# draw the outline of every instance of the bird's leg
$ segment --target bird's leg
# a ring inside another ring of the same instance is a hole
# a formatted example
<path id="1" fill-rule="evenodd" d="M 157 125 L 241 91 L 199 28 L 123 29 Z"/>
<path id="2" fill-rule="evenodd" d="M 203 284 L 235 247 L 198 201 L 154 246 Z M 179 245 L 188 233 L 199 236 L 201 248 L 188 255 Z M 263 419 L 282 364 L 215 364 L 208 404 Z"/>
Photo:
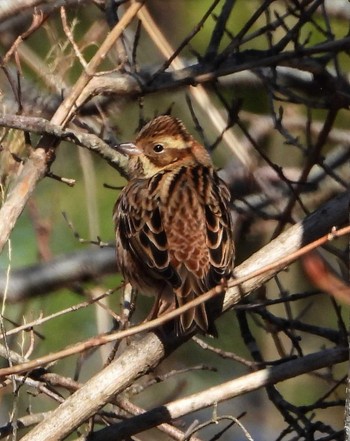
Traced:
<path id="1" fill-rule="evenodd" d="M 135 309 L 135 302 L 137 294 L 137 290 L 133 288 L 132 288 L 131 284 L 127 283 L 124 287 L 123 292 L 123 300 L 121 318 L 121 322 L 120 329 L 127 329 L 129 326 L 132 315 Z"/>
<path id="2" fill-rule="evenodd" d="M 118 330 L 123 330 L 128 328 L 130 323 L 131 317 L 135 309 L 134 304 L 135 306 L 135 299 L 137 295 L 137 291 L 128 283 L 123 286 L 122 301 L 120 319 L 118 325 Z M 113 360 L 117 352 L 119 347 L 122 340 L 117 340 L 114 345 L 104 365 L 104 367 L 108 366 Z M 128 346 L 129 342 L 129 337 L 128 336 L 125 341 Z"/>
<path id="3" fill-rule="evenodd" d="M 144 321 L 149 321 L 154 319 L 162 315 L 175 309 L 176 306 L 175 301 L 175 296 L 170 288 L 166 285 L 165 285 L 159 289 L 156 295 L 156 298 L 153 304 L 152 308 L 150 312 Z"/>
<path id="4" fill-rule="evenodd" d="M 159 315 L 160 306 L 161 292 L 158 292 L 156 295 L 154 303 L 153 303 L 151 311 L 149 313 L 145 319 L 144 322 L 150 321 L 158 317 Z"/>

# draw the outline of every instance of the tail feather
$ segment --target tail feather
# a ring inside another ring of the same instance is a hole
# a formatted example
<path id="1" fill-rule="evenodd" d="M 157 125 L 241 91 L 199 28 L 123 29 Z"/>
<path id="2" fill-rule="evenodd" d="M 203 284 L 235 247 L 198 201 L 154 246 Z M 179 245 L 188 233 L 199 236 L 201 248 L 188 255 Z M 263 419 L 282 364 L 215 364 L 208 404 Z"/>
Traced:
<path id="1" fill-rule="evenodd" d="M 195 325 L 204 332 L 207 332 L 209 327 L 207 314 L 205 304 L 202 304 L 190 309 L 184 313 L 180 316 L 179 325 L 179 332 L 184 333 L 190 330 L 193 325 Z M 188 303 L 197 297 L 203 292 L 203 288 L 198 286 L 198 281 L 193 277 L 186 277 L 183 282 L 182 286 L 175 291 L 177 306 L 181 306 Z"/>
<path id="2" fill-rule="evenodd" d="M 151 313 L 148 318 L 151 319 L 162 315 L 188 303 L 206 291 L 205 287 L 199 284 L 199 280 L 194 277 L 189 277 L 188 273 L 182 276 L 182 284 L 179 288 L 174 289 L 167 284 L 165 284 L 159 289 L 157 297 L 152 309 Z M 177 335 L 185 334 L 195 327 L 196 327 L 205 334 L 216 335 L 215 327 L 208 318 L 206 305 L 203 303 L 195 307 L 191 308 L 180 315 L 175 321 L 175 331 Z"/>

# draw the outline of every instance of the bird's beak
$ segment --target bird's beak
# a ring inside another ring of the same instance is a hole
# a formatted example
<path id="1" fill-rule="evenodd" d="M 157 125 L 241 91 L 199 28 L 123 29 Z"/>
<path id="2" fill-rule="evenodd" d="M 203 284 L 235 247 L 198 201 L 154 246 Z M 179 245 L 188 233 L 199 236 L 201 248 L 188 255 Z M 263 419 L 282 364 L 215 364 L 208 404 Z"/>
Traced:
<path id="1" fill-rule="evenodd" d="M 119 144 L 115 147 L 117 151 L 118 151 L 123 154 L 128 156 L 131 155 L 136 155 L 141 154 L 141 150 L 133 143 L 129 142 L 130 143 L 123 143 Z"/>

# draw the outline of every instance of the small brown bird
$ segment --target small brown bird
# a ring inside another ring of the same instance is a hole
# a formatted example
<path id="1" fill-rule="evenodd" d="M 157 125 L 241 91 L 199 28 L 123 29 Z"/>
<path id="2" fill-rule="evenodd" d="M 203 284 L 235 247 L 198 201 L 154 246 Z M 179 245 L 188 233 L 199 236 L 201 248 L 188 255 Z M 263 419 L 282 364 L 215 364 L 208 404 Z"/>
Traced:
<path id="1" fill-rule="evenodd" d="M 123 190 L 114 208 L 113 216 L 116 227 L 116 240 L 117 256 L 120 270 L 125 280 L 141 293 L 157 295 L 157 299 L 153 308 L 153 317 L 161 315 L 194 299 L 230 277 L 232 273 L 234 257 L 234 248 L 231 221 L 228 207 L 230 195 L 225 183 L 219 178 L 213 167 L 211 159 L 206 149 L 190 135 L 180 120 L 170 116 L 159 116 L 144 126 L 137 136 L 135 143 L 120 144 L 117 149 L 124 154 L 129 156 L 128 163 L 130 181 Z M 205 305 L 201 304 L 181 315 L 177 323 L 177 334 L 186 333 L 195 324 L 204 332 L 208 331 L 210 323 Z"/>

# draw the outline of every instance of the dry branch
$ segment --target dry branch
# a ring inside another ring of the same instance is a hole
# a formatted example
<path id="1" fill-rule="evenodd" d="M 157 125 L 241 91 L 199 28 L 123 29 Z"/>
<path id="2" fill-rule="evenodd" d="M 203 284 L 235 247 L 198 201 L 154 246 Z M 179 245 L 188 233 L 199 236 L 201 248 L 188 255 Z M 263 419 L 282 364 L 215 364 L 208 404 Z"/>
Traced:
<path id="1" fill-rule="evenodd" d="M 153 333 L 149 333 L 140 340 L 136 341 L 123 352 L 119 358 L 93 377 L 78 391 L 71 396 L 53 412 L 51 416 L 41 423 L 22 439 L 27 441 L 52 440 L 61 440 L 99 410 L 117 394 L 121 392 L 138 378 L 156 366 L 167 355 L 174 351 L 184 340 L 180 338 L 168 340 Z M 336 225 L 341 225 L 348 222 L 349 193 L 345 193 L 334 199 L 301 222 L 292 227 L 238 267 L 236 271 L 237 276 L 243 276 L 253 272 L 265 264 L 278 261 L 296 251 L 302 246 L 330 231 Z M 243 297 L 248 294 L 268 280 L 278 271 L 276 269 L 252 279 L 240 285 L 240 289 L 230 288 L 225 296 L 224 307 L 226 311 Z"/>
<path id="2" fill-rule="evenodd" d="M 59 126 L 52 123 L 43 118 L 35 117 L 12 115 L 4 115 L 0 117 L 0 126 L 19 129 L 22 130 L 43 135 L 52 136 L 63 141 L 66 140 L 83 147 L 97 154 L 105 160 L 110 165 L 118 170 L 121 174 L 125 175 L 125 170 L 126 158 L 106 143 L 100 138 L 93 134 L 85 133 L 82 131 L 71 128 L 64 129 Z"/>
<path id="3" fill-rule="evenodd" d="M 29 298 L 54 291 L 78 282 L 85 282 L 90 280 L 94 280 L 102 275 L 111 274 L 115 273 L 117 269 L 115 251 L 114 247 L 107 247 L 99 249 L 89 249 L 64 255 L 45 263 L 31 266 L 21 269 L 11 271 L 11 276 L 7 285 L 7 302 L 12 303 L 22 301 Z M 2 298 L 7 282 L 0 271 L 0 298 Z"/>
<path id="4" fill-rule="evenodd" d="M 10 18 L 14 18 L 20 14 L 23 14 L 27 9 L 29 14 L 35 7 L 41 7 L 47 12 L 51 10 L 57 9 L 62 6 L 72 6 L 83 3 L 83 2 L 87 3 L 87 0 L 59 0 L 51 1 L 49 6 L 47 0 L 22 0 L 14 2 L 12 1 L 4 2 L 0 6 L 0 22 L 4 22 Z"/>
<path id="5" fill-rule="evenodd" d="M 36 368 L 69 356 L 118 340 L 158 328 L 195 306 L 210 300 L 222 294 L 222 286 L 218 285 L 212 289 L 170 312 L 162 315 L 150 321 L 147 321 L 139 325 L 122 330 L 115 333 L 101 335 L 65 348 L 58 352 L 45 355 L 40 358 L 18 365 L 0 369 L 0 377 L 9 375 L 27 372 Z M 275 275 L 276 273 L 290 264 L 306 253 L 338 237 L 350 234 L 350 225 L 337 231 L 333 226 L 332 231 L 324 236 L 283 257 L 241 277 L 228 281 L 228 288 L 225 298 L 229 297 L 229 293 L 234 294 L 230 301 L 235 305 L 239 300 L 248 295 L 251 291 L 244 291 L 244 287 L 248 281 L 258 281 L 261 276 L 263 277 L 263 283 L 270 278 L 269 274 Z M 218 311 L 211 307 L 211 313 L 214 320 L 219 314 L 226 310 L 225 306 Z M 236 289 L 241 297 L 234 296 Z M 254 290 L 261 284 L 253 287 Z M 87 306 L 85 301 L 83 306 Z"/>
<path id="6" fill-rule="evenodd" d="M 89 435 L 78 438 L 79 441 L 110 441 L 134 435 L 148 429 L 184 416 L 201 409 L 214 406 L 219 403 L 253 391 L 266 386 L 275 384 L 297 376 L 346 361 L 348 357 L 348 353 L 347 348 L 336 348 L 321 351 L 272 367 L 254 372 L 210 388 L 203 391 L 166 404 L 120 423 L 106 428 Z"/>
<path id="7" fill-rule="evenodd" d="M 0 105 L 7 111 L 50 117 L 58 110 L 51 121 L 4 115 L 0 122 L 5 126 L 43 134 L 37 150 L 31 152 L 0 213 L 0 250 L 6 241 L 26 202 L 39 180 L 48 175 L 58 144 L 64 139 L 98 153 L 114 167 L 123 172 L 123 159 L 98 137 L 77 131 L 76 126 L 93 128 L 95 134 L 107 134 L 106 113 L 132 99 L 165 90 L 189 86 L 207 113 L 214 115 L 219 107 L 213 105 L 218 98 L 228 114 L 227 124 L 220 123 L 220 134 L 213 146 L 222 140 L 235 122 L 246 137 L 239 139 L 244 155 L 255 165 L 241 174 L 255 182 L 253 191 L 263 198 L 262 204 L 251 203 L 251 193 L 247 192 L 234 203 L 241 218 L 250 210 L 245 227 L 253 216 L 255 232 L 263 222 L 265 231 L 277 219 L 280 228 L 309 212 L 322 203 L 312 190 L 321 187 L 323 200 L 348 188 L 347 151 L 348 133 L 335 128 L 342 115 L 334 121 L 339 109 L 349 110 L 350 92 L 348 69 L 344 59 L 350 47 L 350 40 L 330 14 L 338 14 L 339 2 L 320 0 L 300 0 L 291 2 L 264 0 L 250 14 L 246 21 L 231 29 L 231 19 L 239 8 L 239 2 L 231 0 L 214 0 L 187 35 L 181 35 L 182 43 L 176 46 L 174 33 L 171 46 L 162 30 L 162 24 L 142 10 L 138 1 L 116 2 L 93 1 L 91 23 L 85 22 L 81 30 L 88 28 L 83 38 L 75 44 L 75 37 L 65 24 L 65 35 L 70 39 L 64 50 L 55 52 L 56 40 L 49 41 L 52 52 L 44 62 L 35 52 L 35 43 L 29 34 L 25 44 L 16 38 L 29 24 L 31 9 L 37 3 L 47 14 L 47 29 L 62 36 L 50 14 L 59 6 L 66 6 L 70 18 L 75 12 L 78 19 L 79 8 L 68 11 L 68 5 L 77 4 L 76 0 L 54 0 L 44 7 L 44 0 L 19 0 L 16 6 L 5 0 L 0 8 L 0 21 L 12 18 L 1 23 L 0 39 L 6 53 L 13 55 L 14 66 L 3 66 L 4 87 Z M 149 371 L 185 341 L 149 333 L 133 342 L 118 359 L 84 385 L 23 439 L 62 439 L 136 379 Z M 227 310 L 298 257 L 297 250 L 325 234 L 329 234 L 333 228 L 348 222 L 349 194 L 345 192 L 284 233 L 237 268 L 235 275 L 240 281 L 240 287 L 231 285 L 239 280 L 232 280 L 222 309 Z M 274 367 L 233 382 L 229 397 L 237 393 L 236 385 L 260 379 L 252 388 L 261 387 L 321 366 L 334 364 L 347 357 L 340 347 L 302 357 L 306 347 L 298 342 L 299 330 L 327 338 L 329 344 L 341 344 L 347 331 L 338 307 L 333 305 L 339 329 L 335 330 L 306 323 L 292 311 L 289 301 L 293 294 L 283 297 L 286 289 L 275 277 L 286 317 L 276 317 L 261 307 L 252 315 L 274 327 L 273 336 L 276 348 L 283 357 L 288 353 L 278 334 L 283 333 L 292 349 L 300 358 Z M 1 354 L 16 366 L 0 370 L 7 375 L 29 369 L 26 384 L 32 384 L 38 372 L 31 369 L 119 338 L 124 334 L 99 335 L 58 352 L 32 360 L 0 347 Z M 240 77 L 254 77 L 254 85 L 259 84 L 259 99 L 266 100 L 264 111 L 270 106 L 271 116 L 267 126 L 257 114 L 251 114 L 246 132 L 242 126 L 241 96 L 230 89 L 222 96 L 220 87 L 231 73 Z M 223 399 L 230 385 L 226 384 L 209 391 L 200 393 L 172 403 L 140 418 L 148 427 Z M 325 426 L 289 402 L 280 403 L 270 393 L 268 398 L 278 409 L 288 425 L 281 439 L 293 431 L 300 438 L 305 425 L 305 437 Z M 40 278 L 40 284 L 21 283 L 23 290 L 45 290 L 83 278 L 95 270 L 74 258 L 76 273 L 62 271 L 60 281 L 43 267 L 28 270 Z M 60 57 L 70 59 L 75 65 L 77 55 L 88 59 L 90 50 L 95 43 L 99 49 L 88 64 L 82 63 L 83 72 L 72 89 L 63 77 L 73 73 L 68 62 L 64 63 L 66 70 L 57 68 Z M 164 65 L 151 67 L 136 63 L 144 32 L 153 40 L 153 48 L 148 47 L 151 60 L 156 47 L 166 58 Z M 52 94 L 30 90 L 17 73 L 25 64 L 35 80 L 53 74 L 47 63 L 54 58 L 55 79 L 42 81 Z M 97 68 L 123 32 L 124 54 L 111 53 L 110 72 L 97 72 Z M 300 160 L 291 175 L 284 159 L 275 163 L 272 155 L 294 150 Z M 193 39 L 194 35 L 209 36 L 200 28 L 210 25 L 211 18 L 215 20 L 214 31 L 201 52 Z M 345 267 L 347 263 L 342 241 L 338 248 L 327 242 L 327 247 Z M 96 20 L 96 6 L 102 13 L 114 13 L 114 17 L 107 17 L 108 23 L 116 24 L 104 39 L 103 14 Z M 314 109 L 320 109 L 318 118 L 331 108 L 334 112 L 325 124 L 314 124 Z M 236 169 L 227 167 L 225 171 L 229 178 L 232 194 L 241 195 L 235 188 Z M 135 429 L 138 419 L 131 419 L 117 426 L 118 431 L 134 425 L 130 435 L 141 430 L 143 423 Z M 124 30 L 136 14 L 143 22 L 134 33 Z M 266 173 L 255 167 L 256 156 L 267 162 Z M 332 394 L 341 383 L 330 370 Z M 212 86 L 210 100 L 202 85 L 193 87 L 204 82 Z M 259 358 L 252 354 L 257 366 L 265 366 L 264 354 Z M 331 406 L 324 395 L 310 412 L 320 405 Z M 6 135 L 5 153 L 15 152 L 9 145 L 11 137 Z M 53 316 L 47 316 L 27 324 L 34 327 Z M 333 145 L 338 142 L 346 146 L 339 155 Z M 268 138 L 278 140 L 272 154 Z M 341 4 L 341 19 L 346 18 L 345 0 Z M 7 388 L 15 377 L 7 376 L 3 385 Z M 14 17 L 18 7 L 27 10 L 19 17 Z M 302 106 L 307 117 L 295 118 Z M 16 416 L 10 429 L 16 438 Z M 114 268 L 114 257 L 110 249 L 109 265 Z M 108 429 L 95 434 L 104 440 Z M 134 327 L 126 331 L 135 333 L 141 329 Z M 105 417 L 105 413 L 96 416 L 96 422 Z M 135 39 L 134 49 L 129 43 L 130 37 Z M 94 197 L 90 181 L 89 196 Z M 184 61 L 190 51 L 192 60 Z M 13 399 L 14 412 L 19 403 Z M 116 415 L 105 422 L 115 422 Z M 332 429 L 325 433 L 337 436 Z M 69 124 L 74 116 L 76 125 Z M 261 375 L 271 375 L 270 381 Z M 283 143 L 292 144 L 290 150 Z M 61 105 L 63 89 L 65 99 Z M 269 333 L 268 325 L 262 328 Z M 283 374 L 286 367 L 291 371 Z"/>
<path id="8" fill-rule="evenodd" d="M 46 175 L 55 157 L 55 150 L 60 141 L 56 137 L 49 135 L 45 135 L 40 139 L 37 149 L 31 152 L 22 172 L 15 181 L 12 189 L 2 207 L 0 211 L 0 251 L 3 249 L 18 218 L 22 212 L 37 183 Z M 78 101 L 82 95 L 85 88 L 93 77 L 100 63 L 106 56 L 108 52 L 114 43 L 121 35 L 125 28 L 132 20 L 142 6 L 143 1 L 134 0 L 121 19 L 114 28 L 107 36 L 92 59 L 88 64 L 87 68 L 82 74 L 67 97 L 60 105 L 51 119 L 51 123 L 64 127 L 73 116 L 75 109 L 84 103 Z"/>

